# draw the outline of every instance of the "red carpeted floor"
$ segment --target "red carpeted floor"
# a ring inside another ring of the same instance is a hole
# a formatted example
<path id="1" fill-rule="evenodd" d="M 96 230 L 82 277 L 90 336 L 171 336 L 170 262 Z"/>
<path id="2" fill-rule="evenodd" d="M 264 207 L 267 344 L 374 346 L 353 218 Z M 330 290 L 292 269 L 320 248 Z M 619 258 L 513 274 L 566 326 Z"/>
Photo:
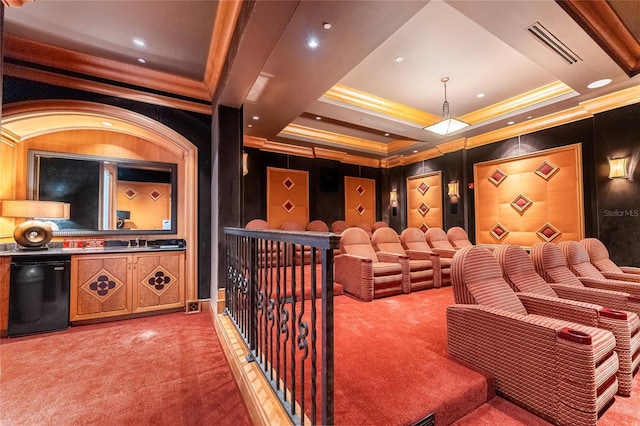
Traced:
<path id="1" fill-rule="evenodd" d="M 168 425 L 250 425 L 250 419 L 215 333 L 209 313 L 191 314 L 172 314 L 73 328 L 68 331 L 0 341 L 0 424 L 15 425 L 141 424 Z M 408 425 L 435 411 L 437 425 L 546 425 L 544 421 L 499 397 L 492 397 L 491 387 L 484 376 L 458 363 L 447 355 L 445 310 L 453 301 L 451 287 L 445 287 L 363 303 L 348 296 L 335 297 L 335 420 L 339 425 Z M 640 425 L 640 375 L 636 375 L 631 398 L 619 397 L 598 422 L 599 426 Z"/>
<path id="2" fill-rule="evenodd" d="M 375 300 L 369 303 L 361 302 L 348 296 L 335 298 L 335 416 L 337 424 L 353 425 L 358 424 L 411 424 L 435 411 L 438 424 L 448 424 L 487 401 L 493 392 L 488 386 L 486 377 L 452 360 L 446 353 L 446 325 L 444 319 L 444 310 L 452 301 L 451 288 L 428 290 L 409 294 Z"/>
<path id="3" fill-rule="evenodd" d="M 336 423 L 346 425 L 364 424 L 397 425 L 412 424 L 434 410 L 436 425 L 474 426 L 479 425 L 529 426 L 548 425 L 549 423 L 498 396 L 493 397 L 486 378 L 447 356 L 446 307 L 454 303 L 451 286 L 375 300 L 370 303 L 360 302 L 348 296 L 335 298 L 335 397 Z M 640 373 L 634 377 L 632 397 L 615 396 L 615 402 L 598 421 L 598 426 L 640 426 Z"/>
<path id="4" fill-rule="evenodd" d="M 67 331 L 13 339 L 2 339 L 0 349 L 1 364 L 0 387 L 0 425 L 251 425 L 250 418 L 215 332 L 209 312 L 194 314 L 177 313 L 95 325 L 75 327 Z"/>

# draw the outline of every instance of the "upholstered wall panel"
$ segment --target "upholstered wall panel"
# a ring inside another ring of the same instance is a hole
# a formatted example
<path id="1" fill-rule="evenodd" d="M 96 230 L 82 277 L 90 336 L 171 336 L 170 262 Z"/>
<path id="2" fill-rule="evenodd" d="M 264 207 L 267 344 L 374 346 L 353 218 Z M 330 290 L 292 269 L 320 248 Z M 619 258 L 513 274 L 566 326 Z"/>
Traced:
<path id="1" fill-rule="evenodd" d="M 345 220 L 350 226 L 354 226 L 361 222 L 365 222 L 372 226 L 376 220 L 376 200 L 375 196 L 376 190 L 376 181 L 373 179 L 360 178 L 345 176 Z"/>
<path id="2" fill-rule="evenodd" d="M 481 163 L 474 165 L 476 241 L 481 244 L 514 244 L 527 247 L 538 241 L 547 241 L 578 240 L 584 237 L 584 216 L 582 196 L 581 144 L 543 151 L 520 157 L 503 159 Z"/>
<path id="3" fill-rule="evenodd" d="M 271 229 L 279 229 L 284 222 L 294 220 L 305 226 L 309 221 L 309 192 L 308 171 L 275 168 L 267 167 L 267 221 Z"/>
<path id="4" fill-rule="evenodd" d="M 414 176 L 407 178 L 407 221 L 408 227 L 415 227 L 421 229 L 425 232 L 428 228 L 435 227 L 443 228 L 443 213 L 442 209 L 443 203 L 443 195 L 441 171 Z"/>
<path id="5" fill-rule="evenodd" d="M 117 187 L 117 210 L 129 211 L 130 215 L 130 224 L 126 229 L 163 230 L 163 220 L 171 219 L 171 185 L 165 184 L 119 181 Z"/>

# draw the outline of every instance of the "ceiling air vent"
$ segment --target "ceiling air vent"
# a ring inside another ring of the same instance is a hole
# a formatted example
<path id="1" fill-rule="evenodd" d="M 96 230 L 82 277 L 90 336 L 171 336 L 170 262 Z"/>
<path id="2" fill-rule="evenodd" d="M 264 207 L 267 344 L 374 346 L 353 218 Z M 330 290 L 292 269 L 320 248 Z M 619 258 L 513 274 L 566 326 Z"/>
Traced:
<path id="1" fill-rule="evenodd" d="M 583 60 L 577 55 L 554 35 L 545 28 L 540 22 L 537 21 L 524 29 L 537 40 L 554 52 L 570 65 Z"/>

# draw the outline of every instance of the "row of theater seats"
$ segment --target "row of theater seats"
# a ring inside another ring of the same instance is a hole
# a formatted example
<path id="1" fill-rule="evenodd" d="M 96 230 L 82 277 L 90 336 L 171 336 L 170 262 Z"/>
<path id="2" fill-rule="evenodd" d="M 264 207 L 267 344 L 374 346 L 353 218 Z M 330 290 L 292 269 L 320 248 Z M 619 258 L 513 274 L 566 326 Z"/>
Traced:
<path id="1" fill-rule="evenodd" d="M 480 246 L 470 246 L 458 250 L 452 260 L 452 282 L 455 304 L 447 308 L 448 351 L 453 357 L 481 369 L 494 377 L 496 390 L 535 413 L 557 424 L 578 424 L 595 425 L 599 414 L 613 401 L 614 394 L 630 395 L 633 378 L 640 364 L 640 269 L 615 265 L 609 258 L 606 248 L 599 240 L 590 238 L 580 242 L 566 241 L 557 244 L 540 242 L 533 245 L 529 254 L 523 248 L 513 245 L 500 245 L 492 252 Z"/>
<path id="2" fill-rule="evenodd" d="M 370 301 L 376 298 L 449 285 L 451 260 L 457 248 L 470 245 L 466 232 L 461 228 L 452 228 L 446 233 L 440 228 L 429 228 L 425 234 L 417 228 L 406 228 L 400 236 L 384 222 L 376 222 L 372 229 L 368 224 L 364 223 L 351 227 L 344 221 L 337 221 L 331 224 L 331 231 L 341 235 L 340 249 L 334 251 L 334 281 L 342 286 L 346 292 L 364 301 Z M 292 231 L 305 231 L 328 232 L 328 226 L 323 221 L 314 220 L 306 226 L 294 221 L 288 221 L 282 224 L 279 230 Z M 260 264 L 275 266 L 279 259 L 284 259 L 284 253 L 279 252 L 272 246 L 260 249 Z M 297 246 L 295 254 L 295 263 L 309 263 L 311 253 Z M 246 225 L 246 229 L 268 229 L 268 222 L 255 218 Z"/>
<path id="3" fill-rule="evenodd" d="M 351 227 L 344 230 L 341 235 L 340 248 L 334 257 L 335 273 L 334 278 L 337 283 L 341 284 L 346 292 L 364 301 L 370 301 L 376 298 L 432 288 L 450 284 L 451 260 L 457 249 L 449 240 L 446 233 L 440 228 L 430 228 L 425 234 L 419 228 L 407 228 L 399 235 L 391 227 L 381 227 L 374 231 L 370 237 L 365 230 L 358 227 Z"/>

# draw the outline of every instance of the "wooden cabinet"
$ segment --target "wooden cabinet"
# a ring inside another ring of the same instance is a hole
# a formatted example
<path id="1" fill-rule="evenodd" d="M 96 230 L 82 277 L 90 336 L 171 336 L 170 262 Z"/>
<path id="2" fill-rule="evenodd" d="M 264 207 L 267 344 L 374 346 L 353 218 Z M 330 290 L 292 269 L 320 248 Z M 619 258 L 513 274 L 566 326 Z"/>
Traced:
<path id="1" fill-rule="evenodd" d="M 72 256 L 71 277 L 70 321 L 75 321 L 108 317 L 184 306 L 184 252 L 166 252 L 80 255 Z"/>
<path id="2" fill-rule="evenodd" d="M 184 267 L 184 252 L 165 252 L 161 253 L 145 253 L 134 256 L 134 276 L 132 289 L 133 299 L 133 312 L 143 312 L 161 309 L 175 308 L 184 306 L 185 302 Z"/>

